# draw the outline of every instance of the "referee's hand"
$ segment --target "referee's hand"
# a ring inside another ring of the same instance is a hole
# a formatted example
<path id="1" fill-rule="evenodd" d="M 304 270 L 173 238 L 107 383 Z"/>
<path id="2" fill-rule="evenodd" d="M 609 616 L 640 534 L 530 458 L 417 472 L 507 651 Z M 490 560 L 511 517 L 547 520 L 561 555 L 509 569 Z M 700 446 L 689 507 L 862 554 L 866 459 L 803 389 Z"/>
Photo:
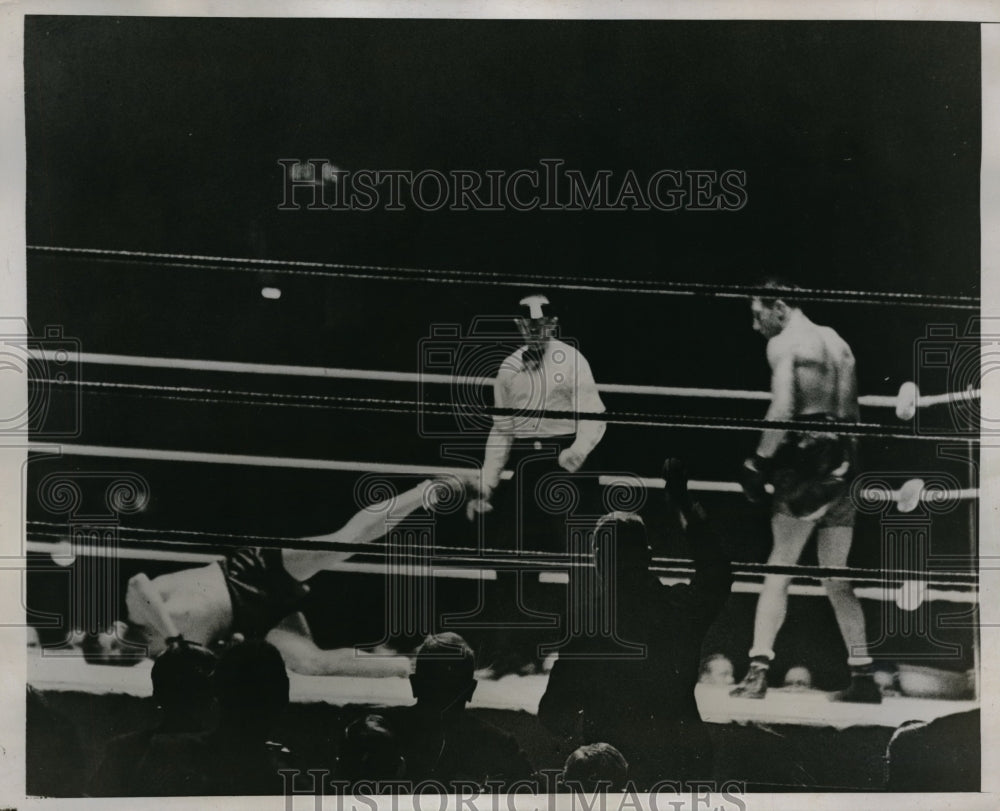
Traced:
<path id="1" fill-rule="evenodd" d="M 474 520 L 477 515 L 490 512 L 493 508 L 488 499 L 484 497 L 478 497 L 469 500 L 466 505 L 466 516 L 469 521 Z"/>
<path id="2" fill-rule="evenodd" d="M 558 462 L 562 468 L 571 473 L 575 473 L 582 465 L 587 457 L 584 454 L 570 447 L 563 450 L 559 455 Z"/>

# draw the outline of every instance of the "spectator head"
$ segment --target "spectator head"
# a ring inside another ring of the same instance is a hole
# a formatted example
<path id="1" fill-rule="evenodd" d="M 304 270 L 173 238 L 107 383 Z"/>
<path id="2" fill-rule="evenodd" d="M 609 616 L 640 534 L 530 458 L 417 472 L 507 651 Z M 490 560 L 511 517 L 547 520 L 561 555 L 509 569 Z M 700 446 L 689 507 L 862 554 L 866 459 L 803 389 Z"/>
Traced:
<path id="1" fill-rule="evenodd" d="M 476 682 L 474 678 L 475 658 L 472 650 L 462 637 L 454 633 L 448 632 L 429 636 L 417 651 L 414 672 L 410 678 L 413 695 L 419 706 L 437 710 L 443 715 L 454 715 L 461 712 L 474 693 Z"/>
<path id="2" fill-rule="evenodd" d="M 213 684 L 220 711 L 220 726 L 230 729 L 245 729 L 249 732 L 264 734 L 273 725 L 289 703 L 289 679 L 283 659 L 275 646 L 262 640 L 250 640 L 227 649 L 217 664 L 213 677 Z"/>
<path id="3" fill-rule="evenodd" d="M 808 668 L 801 665 L 797 665 L 788 669 L 785 676 L 784 683 L 784 687 L 791 690 L 804 691 L 812 689 L 813 684 L 812 675 Z"/>
<path id="4" fill-rule="evenodd" d="M 713 653 L 704 659 L 700 669 L 699 682 L 707 684 L 720 685 L 731 685 L 735 683 L 733 664 L 727 656 L 721 653 Z"/>
<path id="5" fill-rule="evenodd" d="M 599 519 L 593 533 L 592 551 L 596 568 L 601 577 L 611 576 L 617 578 L 623 575 L 638 573 L 647 573 L 651 562 L 651 551 L 648 543 L 645 524 L 637 513 L 616 511 L 607 514 Z"/>
<path id="6" fill-rule="evenodd" d="M 915 734 L 918 730 L 925 730 L 928 726 L 928 722 L 917 720 L 910 720 L 903 723 L 895 730 L 888 743 L 883 760 L 885 787 L 886 791 L 899 792 L 912 791 L 911 786 L 916 786 L 923 782 L 919 772 L 928 767 L 927 752 L 923 751 L 924 757 L 922 765 L 919 759 L 912 756 L 914 750 L 919 752 L 921 748 L 912 744 L 919 741 L 919 735 Z"/>
<path id="7" fill-rule="evenodd" d="M 561 778 L 564 785 L 574 791 L 590 793 L 600 790 L 614 792 L 621 792 L 625 790 L 628 777 L 628 764 L 619 750 L 607 743 L 596 743 L 578 747 L 566 760 Z"/>
<path id="8" fill-rule="evenodd" d="M 885 789 L 890 792 L 978 792 L 982 790 L 985 771 L 981 742 L 983 726 L 980 708 L 946 715 L 929 722 L 915 721 L 906 722 L 896 730 L 889 742 L 886 754 L 886 778 Z"/>
<path id="9" fill-rule="evenodd" d="M 211 677 L 217 661 L 215 654 L 201 646 L 180 641 L 174 643 L 156 658 L 152 668 L 153 698 L 164 714 L 164 721 L 172 726 L 180 724 L 193 730 L 203 727 L 211 711 L 214 696 Z"/>
<path id="10" fill-rule="evenodd" d="M 389 780 L 401 778 L 405 770 L 405 761 L 399 741 L 383 716 L 371 714 L 350 723 L 345 729 L 338 760 L 340 776 L 349 781 L 368 780 Z"/>

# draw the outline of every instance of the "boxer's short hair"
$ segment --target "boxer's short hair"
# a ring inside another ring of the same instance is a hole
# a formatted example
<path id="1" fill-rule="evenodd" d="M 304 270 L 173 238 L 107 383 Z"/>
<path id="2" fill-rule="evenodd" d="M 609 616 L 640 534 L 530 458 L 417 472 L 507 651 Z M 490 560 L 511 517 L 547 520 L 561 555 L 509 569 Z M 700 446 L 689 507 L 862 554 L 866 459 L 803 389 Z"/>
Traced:
<path id="1" fill-rule="evenodd" d="M 769 308 L 773 307 L 778 301 L 782 301 L 787 305 L 798 308 L 800 301 L 796 299 L 795 291 L 801 291 L 801 287 L 784 278 L 776 276 L 768 276 L 761 280 L 757 286 L 769 290 L 775 290 L 774 296 L 764 295 L 757 296 L 763 305 Z"/>

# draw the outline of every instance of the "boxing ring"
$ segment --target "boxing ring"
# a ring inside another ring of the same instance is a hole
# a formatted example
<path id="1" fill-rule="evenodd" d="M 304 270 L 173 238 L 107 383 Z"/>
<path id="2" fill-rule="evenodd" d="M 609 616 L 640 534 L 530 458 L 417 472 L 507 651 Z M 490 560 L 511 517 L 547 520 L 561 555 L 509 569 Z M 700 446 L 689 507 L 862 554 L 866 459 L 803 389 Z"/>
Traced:
<path id="1" fill-rule="evenodd" d="M 871 726 L 893 729 L 908 721 L 926 721 L 979 707 L 977 700 L 934 699 L 899 696 L 887 698 L 879 705 L 874 706 L 830 701 L 829 693 L 819 690 L 803 692 L 772 687 L 764 701 L 750 701 L 729 697 L 727 686 L 698 684 L 695 694 L 703 720 L 713 724 L 751 723 L 829 726 L 837 729 Z M 153 662 L 148 660 L 130 668 L 89 664 L 78 657 L 43 655 L 36 653 L 29 657 L 28 682 L 43 692 L 86 692 L 94 695 L 115 694 L 144 698 L 152 697 L 150 674 Z M 405 706 L 412 702 L 409 681 L 401 677 L 365 678 L 338 676 L 312 676 L 290 673 L 290 697 L 297 704 L 322 703 L 336 705 Z M 476 708 L 535 714 L 547 682 L 546 674 L 510 675 L 494 680 L 479 680 L 474 703 Z"/>
<path id="2" fill-rule="evenodd" d="M 68 359 L 56 349 L 38 351 L 32 385 L 72 391 L 83 397 L 119 396 L 137 399 L 343 413 L 421 414 L 448 418 L 463 410 L 480 417 L 509 416 L 514 411 L 481 404 L 494 378 L 486 376 L 83 352 L 68 360 L 80 371 L 73 377 L 58 373 Z M 350 553 L 352 558 L 331 568 L 339 574 L 486 581 L 512 570 L 527 572 L 540 589 L 565 586 L 574 570 L 593 565 L 571 554 L 465 545 L 426 549 L 304 540 L 300 538 L 130 524 L 127 519 L 115 527 L 115 544 L 108 548 L 95 533 L 70 534 L 66 522 L 27 517 L 25 555 L 47 556 L 60 567 L 70 567 L 81 558 L 196 565 L 220 559 L 233 545 L 320 549 Z M 34 246 L 28 253 L 83 262 L 130 263 L 201 270 L 392 281 L 567 290 L 599 293 L 744 299 L 765 291 L 756 287 L 666 283 L 489 274 Z M 601 413 L 536 411 L 526 416 L 569 417 L 648 429 L 757 432 L 769 428 L 827 431 L 888 442 L 965 444 L 972 454 L 978 438 L 943 428 L 915 428 L 911 423 L 925 410 L 950 409 L 974 421 L 981 391 L 976 386 L 926 395 L 910 380 L 894 394 L 865 394 L 858 401 L 867 414 L 889 412 L 895 420 L 769 422 L 763 419 L 643 409 L 610 409 Z M 823 595 L 822 578 L 850 579 L 859 598 L 906 613 L 930 603 L 953 604 L 973 612 L 978 604 L 978 566 L 975 558 L 904 558 L 892 567 L 777 566 L 745 561 L 734 562 L 734 595 L 757 595 L 766 574 L 792 575 L 791 596 L 811 599 Z M 772 726 L 881 729 L 877 739 L 908 720 L 926 721 L 979 706 L 976 697 L 961 700 L 892 696 L 875 706 L 831 702 L 826 691 L 789 692 L 773 688 L 761 702 L 728 697 L 728 688 L 699 684 L 696 694 L 703 720 L 720 727 Z M 335 459 L 69 442 L 31 441 L 31 461 L 61 457 L 76 465 L 101 460 L 206 466 L 224 475 L 232 467 L 357 474 L 387 482 L 393 477 L 427 477 L 458 481 L 460 493 L 481 474 L 477 467 L 452 464 L 417 464 L 381 459 Z M 901 475 L 859 475 L 851 495 L 860 515 L 934 517 L 964 506 L 972 510 L 980 495 L 976 481 L 959 482 L 953 475 Z M 81 659 L 47 652 L 30 655 L 28 683 L 47 694 L 117 695 L 139 699 L 150 696 L 149 661 L 130 668 L 88 664 Z M 304 705 L 400 705 L 412 700 L 406 679 L 292 675 L 292 702 Z M 796 288 L 796 300 L 979 311 L 978 297 Z M 486 711 L 534 715 L 548 677 L 542 673 L 481 681 L 472 706 Z M 598 383 L 599 392 L 642 399 L 767 402 L 771 394 L 755 390 Z M 268 387 L 283 379 L 421 387 L 418 396 L 338 394 L 278 391 Z M 628 505 L 665 487 L 663 478 L 607 471 L 597 479 L 607 502 Z M 684 581 L 694 572 L 691 559 L 655 554 L 652 569 L 665 585 Z M 693 479 L 688 489 L 717 499 L 740 498 L 741 486 L 733 481 Z M 241 381 L 232 387 L 198 383 L 202 374 Z M 123 370 L 161 376 L 162 383 L 123 379 Z M 457 495 L 438 512 L 452 515 L 465 505 Z M 84 375 L 98 369 L 104 377 Z"/>

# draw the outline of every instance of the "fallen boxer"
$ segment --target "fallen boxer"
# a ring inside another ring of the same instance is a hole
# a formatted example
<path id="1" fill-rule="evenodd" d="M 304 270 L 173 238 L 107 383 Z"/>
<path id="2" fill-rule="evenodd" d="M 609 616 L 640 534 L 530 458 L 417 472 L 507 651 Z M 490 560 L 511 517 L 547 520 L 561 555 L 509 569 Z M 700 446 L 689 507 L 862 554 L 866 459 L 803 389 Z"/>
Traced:
<path id="1" fill-rule="evenodd" d="M 107 663 L 137 661 L 145 656 L 156 657 L 176 635 L 188 642 L 210 647 L 245 638 L 265 638 L 277 647 L 291 670 L 312 675 L 327 674 L 381 676 L 407 676 L 411 668 L 408 657 L 363 653 L 353 648 L 323 650 L 316 645 L 299 610 L 309 588 L 307 581 L 320 571 L 331 569 L 355 553 L 346 551 L 244 547 L 211 564 L 161 575 L 152 580 L 142 573 L 130 579 L 126 596 L 127 621 L 117 623 L 114 631 L 101 635 L 97 650 L 91 650 L 88 660 Z M 427 480 L 391 499 L 364 508 L 335 533 L 312 537 L 307 540 L 360 544 L 378 540 L 421 506 L 432 510 L 445 491 L 461 485 L 445 480 Z"/>

